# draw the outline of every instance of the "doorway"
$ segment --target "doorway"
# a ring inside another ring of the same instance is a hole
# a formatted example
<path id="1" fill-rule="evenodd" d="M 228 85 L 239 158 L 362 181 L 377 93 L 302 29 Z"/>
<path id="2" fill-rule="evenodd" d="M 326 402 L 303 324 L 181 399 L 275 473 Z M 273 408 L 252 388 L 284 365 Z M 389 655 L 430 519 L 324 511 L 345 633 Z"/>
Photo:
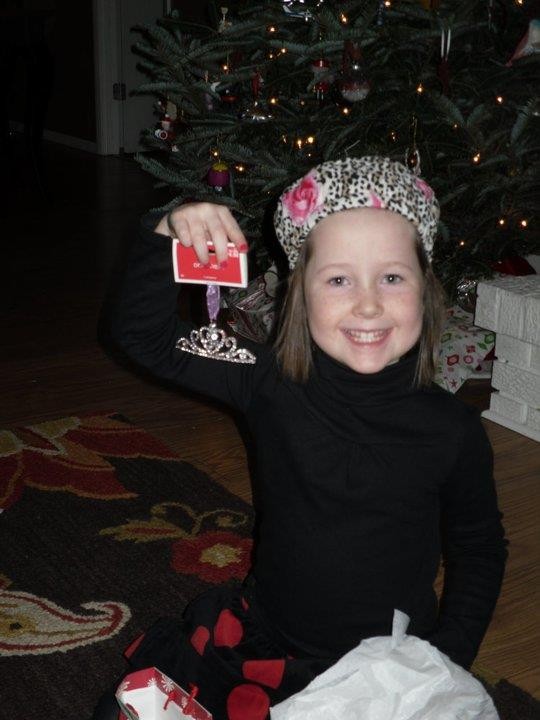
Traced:
<path id="1" fill-rule="evenodd" d="M 137 68 L 138 58 L 131 50 L 139 36 L 131 30 L 136 25 L 153 24 L 168 11 L 168 0 L 93 0 L 94 40 L 96 89 L 97 149 L 98 154 L 106 155 L 136 152 L 141 149 L 139 138 L 142 129 L 152 126 L 156 121 L 153 109 L 153 98 L 149 95 L 136 96 L 131 93 L 149 78 Z"/>

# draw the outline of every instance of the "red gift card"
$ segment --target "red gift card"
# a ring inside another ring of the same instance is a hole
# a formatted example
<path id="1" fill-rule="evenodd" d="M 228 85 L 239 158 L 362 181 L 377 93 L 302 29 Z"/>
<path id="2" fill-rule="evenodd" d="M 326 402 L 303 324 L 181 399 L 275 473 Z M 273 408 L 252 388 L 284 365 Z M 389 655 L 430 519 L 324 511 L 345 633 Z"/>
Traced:
<path id="1" fill-rule="evenodd" d="M 247 254 L 239 252 L 234 243 L 228 243 L 228 255 L 226 267 L 220 267 L 217 262 L 213 244 L 208 242 L 210 264 L 205 267 L 199 260 L 193 247 L 184 247 L 177 239 L 173 239 L 172 250 L 175 281 L 180 283 L 203 284 L 214 284 L 233 287 L 240 287 L 245 288 L 247 284 Z"/>

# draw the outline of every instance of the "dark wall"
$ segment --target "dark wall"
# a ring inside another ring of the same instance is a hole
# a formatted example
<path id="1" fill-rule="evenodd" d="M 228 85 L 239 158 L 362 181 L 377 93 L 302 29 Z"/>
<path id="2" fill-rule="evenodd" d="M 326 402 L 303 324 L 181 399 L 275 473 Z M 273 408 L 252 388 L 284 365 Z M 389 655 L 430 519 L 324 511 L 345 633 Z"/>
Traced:
<path id="1" fill-rule="evenodd" d="M 92 0 L 24 0 L 0 0 L 0 36 L 3 77 L 7 79 L 6 105 L 9 119 L 29 123 L 35 126 L 43 125 L 45 129 L 91 141 L 96 141 Z"/>
<path id="2" fill-rule="evenodd" d="M 56 19 L 54 31 L 51 37 L 51 47 L 55 63 L 55 78 L 46 125 L 47 129 L 52 130 L 95 142 L 96 136 L 93 29 L 92 0 L 79 0 L 75 3 L 71 0 L 56 0 Z"/>

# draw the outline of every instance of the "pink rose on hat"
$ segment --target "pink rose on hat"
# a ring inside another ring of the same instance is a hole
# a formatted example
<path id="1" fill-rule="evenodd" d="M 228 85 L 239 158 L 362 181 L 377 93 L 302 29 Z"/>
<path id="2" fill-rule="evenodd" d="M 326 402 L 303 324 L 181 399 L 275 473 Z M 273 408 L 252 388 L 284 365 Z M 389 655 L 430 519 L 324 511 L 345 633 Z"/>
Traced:
<path id="1" fill-rule="evenodd" d="M 324 200 L 322 188 L 318 184 L 312 172 L 303 177 L 298 185 L 282 196 L 282 203 L 294 225 L 302 225 L 310 215 L 319 209 Z"/>
<path id="2" fill-rule="evenodd" d="M 427 200 L 431 201 L 434 195 L 433 189 L 423 180 L 419 178 L 415 178 L 415 183 L 418 188 L 422 193 Z"/>

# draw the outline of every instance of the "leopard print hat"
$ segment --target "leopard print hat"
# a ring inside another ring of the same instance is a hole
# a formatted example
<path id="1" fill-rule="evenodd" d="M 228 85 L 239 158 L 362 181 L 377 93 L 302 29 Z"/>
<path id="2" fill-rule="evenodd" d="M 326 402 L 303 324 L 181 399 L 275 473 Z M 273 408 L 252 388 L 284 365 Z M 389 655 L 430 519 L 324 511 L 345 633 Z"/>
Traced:
<path id="1" fill-rule="evenodd" d="M 315 167 L 283 192 L 274 215 L 274 224 L 277 237 L 287 256 L 291 270 L 295 267 L 301 246 L 317 222 L 331 214 L 342 210 L 365 207 L 388 209 L 398 213 L 413 223 L 418 232 L 427 256 L 430 261 L 439 217 L 439 205 L 430 186 L 401 163 L 381 156 L 366 156 L 325 162 Z"/>

